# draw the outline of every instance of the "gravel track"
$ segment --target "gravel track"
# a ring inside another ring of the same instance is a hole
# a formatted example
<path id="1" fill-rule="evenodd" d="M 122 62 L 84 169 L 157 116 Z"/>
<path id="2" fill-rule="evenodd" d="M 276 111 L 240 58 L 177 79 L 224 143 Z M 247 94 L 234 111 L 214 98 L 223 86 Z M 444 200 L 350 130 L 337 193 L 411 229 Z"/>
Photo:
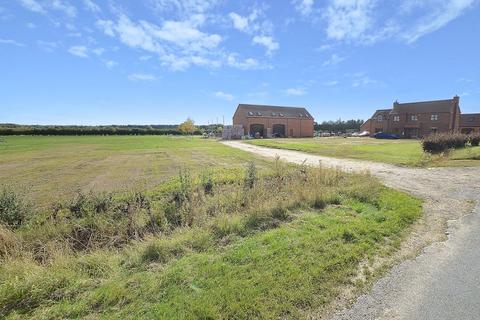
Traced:
<path id="1" fill-rule="evenodd" d="M 224 144 L 269 158 L 279 157 L 283 160 L 295 163 L 304 163 L 337 168 L 352 172 L 369 172 L 380 179 L 387 186 L 405 191 L 424 200 L 424 215 L 414 227 L 411 236 L 405 241 L 396 258 L 401 262 L 396 265 L 382 278 L 375 283 L 369 292 L 357 298 L 347 305 L 348 298 L 338 300 L 338 306 L 344 306 L 328 316 L 334 319 L 480 319 L 480 219 L 480 168 L 409 168 L 367 161 L 331 158 L 294 151 L 268 148 L 248 144 L 237 141 L 229 141 Z"/>

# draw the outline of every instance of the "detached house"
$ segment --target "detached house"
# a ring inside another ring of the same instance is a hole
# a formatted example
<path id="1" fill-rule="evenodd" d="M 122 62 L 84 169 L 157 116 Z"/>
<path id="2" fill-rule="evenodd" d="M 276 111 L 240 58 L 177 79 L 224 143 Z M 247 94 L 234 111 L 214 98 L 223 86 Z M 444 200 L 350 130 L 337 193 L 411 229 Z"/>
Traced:
<path id="1" fill-rule="evenodd" d="M 376 111 L 373 116 L 362 125 L 361 131 L 369 131 L 372 136 L 376 133 L 383 132 L 395 134 L 407 138 L 420 138 L 433 133 L 448 132 L 456 132 L 460 131 L 461 121 L 461 113 L 459 103 L 460 98 L 456 95 L 453 99 L 430 101 L 420 102 L 404 103 L 394 102 L 392 109 L 381 109 Z M 464 123 L 467 123 L 466 117 Z M 472 123 L 476 123 L 475 119 Z"/>

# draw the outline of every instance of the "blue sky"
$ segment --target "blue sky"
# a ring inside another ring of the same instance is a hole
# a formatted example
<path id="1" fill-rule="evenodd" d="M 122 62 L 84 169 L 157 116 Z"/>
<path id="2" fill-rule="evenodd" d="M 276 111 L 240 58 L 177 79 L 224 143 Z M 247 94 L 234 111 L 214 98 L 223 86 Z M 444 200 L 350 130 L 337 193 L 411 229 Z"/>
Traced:
<path id="1" fill-rule="evenodd" d="M 368 118 L 375 109 L 389 107 L 397 98 L 400 102 L 449 98 L 460 94 L 462 112 L 480 112 L 480 6 L 477 0 L 292 0 L 260 1 L 206 0 L 146 0 L 142 1 L 94 0 L 0 0 L 0 122 L 32 124 L 159 124 L 178 123 L 190 115 L 198 124 L 216 121 L 230 123 L 237 103 L 249 103 L 306 106 L 318 121 L 334 119 Z"/>

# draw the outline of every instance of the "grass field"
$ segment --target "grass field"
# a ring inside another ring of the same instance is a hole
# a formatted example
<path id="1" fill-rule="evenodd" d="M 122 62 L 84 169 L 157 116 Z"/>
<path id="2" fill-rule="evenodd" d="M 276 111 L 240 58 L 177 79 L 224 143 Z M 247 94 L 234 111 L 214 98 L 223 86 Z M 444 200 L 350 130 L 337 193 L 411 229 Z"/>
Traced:
<path id="1" fill-rule="evenodd" d="M 108 319 L 259 319 L 272 318 L 298 319 L 320 314 L 346 290 L 355 292 L 369 284 L 380 274 L 416 219 L 421 215 L 421 201 L 385 187 L 368 174 L 349 174 L 339 171 L 256 159 L 250 154 L 226 146 L 216 141 L 196 138 L 144 136 L 110 137 L 7 137 L 0 148 L 0 318 L 15 319 L 103 318 Z M 19 193 L 22 185 L 29 186 L 33 192 Z"/>
<path id="2" fill-rule="evenodd" d="M 12 184 L 22 189 L 39 205 L 46 205 L 59 199 L 67 199 L 79 189 L 85 191 L 92 189 L 99 191 L 128 190 L 137 188 L 150 188 L 161 182 L 178 174 L 179 168 L 189 168 L 193 170 L 217 167 L 228 168 L 243 166 L 253 156 L 243 151 L 231 149 L 215 141 L 196 138 L 157 136 L 21 136 L 4 137 L 0 143 L 0 181 L 4 184 Z M 257 160 L 260 166 L 263 161 Z"/>
<path id="3" fill-rule="evenodd" d="M 318 138 L 310 139 L 276 139 L 254 140 L 248 142 L 260 146 L 300 151 L 331 157 L 340 158 L 348 158 L 383 162 L 397 165 L 414 166 L 476 166 L 480 165 L 480 147 L 468 148 L 460 150 L 456 150 L 445 156 L 428 156 L 423 153 L 419 141 L 411 140 L 380 140 L 368 138 Z"/>

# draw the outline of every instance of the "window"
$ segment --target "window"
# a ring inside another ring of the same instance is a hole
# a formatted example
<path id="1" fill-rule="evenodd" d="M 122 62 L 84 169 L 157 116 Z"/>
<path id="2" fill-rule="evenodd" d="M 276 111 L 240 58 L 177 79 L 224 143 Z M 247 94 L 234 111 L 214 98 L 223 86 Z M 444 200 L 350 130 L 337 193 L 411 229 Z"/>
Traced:
<path id="1" fill-rule="evenodd" d="M 254 114 L 254 113 L 250 111 L 251 112 L 248 112 L 249 117 L 250 116 L 253 116 Z"/>
<path id="2" fill-rule="evenodd" d="M 261 112 L 257 112 L 258 117 L 259 116 L 262 116 L 262 113 Z"/>
<path id="3" fill-rule="evenodd" d="M 384 121 L 383 120 L 383 116 L 381 115 L 380 115 L 377 117 L 377 121 L 380 122 Z"/>
<path id="4" fill-rule="evenodd" d="M 436 134 L 438 130 L 436 127 L 432 127 L 431 130 L 430 128 L 431 134 Z"/>
<path id="5" fill-rule="evenodd" d="M 299 117 L 303 117 L 303 114 L 299 113 Z"/>
<path id="6" fill-rule="evenodd" d="M 280 118 L 281 117 L 284 117 L 284 114 L 283 113 L 279 113 Z"/>
<path id="7" fill-rule="evenodd" d="M 274 112 L 272 112 L 272 116 L 276 116 L 276 113 Z"/>
<path id="8" fill-rule="evenodd" d="M 438 114 L 432 114 L 431 117 L 431 121 L 437 121 L 438 119 Z"/>
<path id="9" fill-rule="evenodd" d="M 411 121 L 417 121 L 418 120 L 418 116 L 416 115 L 411 115 Z"/>
<path id="10" fill-rule="evenodd" d="M 400 120 L 400 116 L 397 115 L 393 117 L 393 121 L 395 122 L 399 122 Z"/>

